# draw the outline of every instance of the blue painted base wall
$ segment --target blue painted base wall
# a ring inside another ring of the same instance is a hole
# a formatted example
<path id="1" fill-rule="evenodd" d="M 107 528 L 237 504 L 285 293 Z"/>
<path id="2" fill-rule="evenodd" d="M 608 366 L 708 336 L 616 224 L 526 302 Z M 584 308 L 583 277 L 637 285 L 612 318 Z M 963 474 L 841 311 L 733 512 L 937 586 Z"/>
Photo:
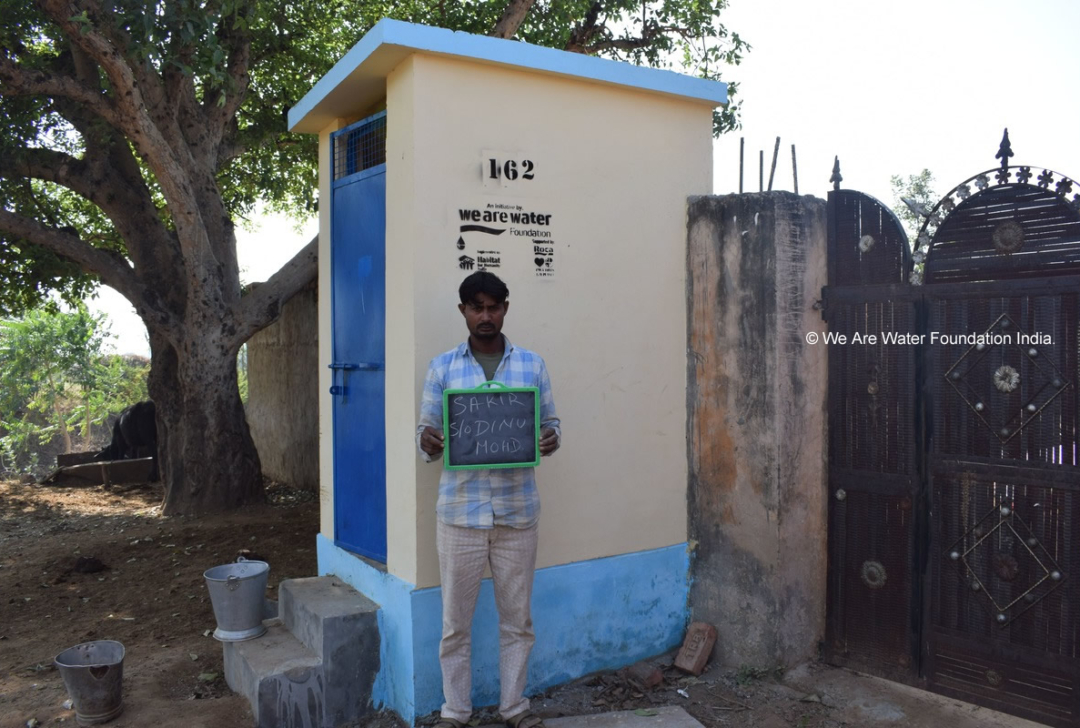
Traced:
<path id="1" fill-rule="evenodd" d="M 599 670 L 619 667 L 674 648 L 681 642 L 688 619 L 689 557 L 687 544 L 546 568 L 536 570 L 532 611 L 537 640 L 530 659 L 527 695 Z M 443 701 L 438 649 L 441 632 L 441 591 L 438 587 L 422 589 L 383 572 L 318 535 L 318 573 L 337 576 L 380 605 L 380 670 L 372 696 L 377 707 L 395 709 L 409 724 L 417 717 L 439 709 Z M 490 578 L 482 584 L 473 626 L 473 703 L 477 707 L 499 703 L 497 615 Z"/>

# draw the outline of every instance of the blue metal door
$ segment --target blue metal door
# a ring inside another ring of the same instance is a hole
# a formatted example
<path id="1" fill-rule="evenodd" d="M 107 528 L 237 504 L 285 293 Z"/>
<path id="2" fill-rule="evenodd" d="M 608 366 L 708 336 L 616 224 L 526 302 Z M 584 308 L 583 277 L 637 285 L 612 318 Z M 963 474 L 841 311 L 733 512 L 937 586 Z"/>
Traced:
<path id="1" fill-rule="evenodd" d="M 377 561 L 386 562 L 386 481 L 385 440 L 385 163 L 354 173 L 355 166 L 345 166 L 344 174 L 333 182 L 331 259 L 333 410 L 335 544 Z M 341 131 L 333 147 L 352 148 L 351 136 L 365 131 L 360 124 Z"/>

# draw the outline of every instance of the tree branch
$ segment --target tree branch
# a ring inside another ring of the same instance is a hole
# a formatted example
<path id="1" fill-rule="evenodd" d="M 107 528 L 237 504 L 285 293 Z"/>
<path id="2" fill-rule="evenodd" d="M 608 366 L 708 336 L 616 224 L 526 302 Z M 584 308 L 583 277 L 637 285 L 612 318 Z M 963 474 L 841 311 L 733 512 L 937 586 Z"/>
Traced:
<path id="1" fill-rule="evenodd" d="M 114 230 L 124 242 L 133 267 L 117 253 L 91 248 L 99 253 L 115 257 L 135 282 L 126 289 L 111 279 L 108 272 L 90 266 L 87 261 L 50 248 L 74 260 L 128 297 L 142 316 L 173 335 L 172 318 L 163 311 L 181 312 L 187 288 L 182 277 L 186 267 L 176 238 L 165 226 L 126 142 L 121 141 L 107 149 L 103 160 L 83 161 L 53 150 L 37 149 L 24 150 L 15 158 L 0 158 L 0 176 L 15 179 L 40 179 L 64 186 L 93 203 L 111 220 Z M 52 221 L 46 229 L 61 229 L 60 223 Z M 140 299 L 135 297 L 134 290 L 142 292 Z"/>
<path id="2" fill-rule="evenodd" d="M 174 131 L 166 137 L 165 129 L 175 122 L 175 118 L 145 97 L 134 68 L 130 67 L 112 41 L 93 27 L 85 28 L 71 19 L 77 9 L 69 0 L 40 0 L 40 4 L 73 44 L 79 46 L 106 74 L 113 88 L 115 102 L 124 113 L 117 113 L 115 127 L 125 133 L 150 165 L 161 186 L 163 193 L 173 206 L 173 219 L 183 240 L 194 246 L 192 253 L 209 268 L 214 264 L 205 259 L 212 254 L 200 216 L 199 200 L 194 192 L 195 183 L 190 174 L 190 154 L 179 146 L 182 136 Z M 164 101 L 163 89 L 147 79 L 151 74 L 143 73 L 139 77 L 152 86 L 147 90 Z M 157 122 L 151 115 L 152 108 L 157 110 Z"/>
<path id="3" fill-rule="evenodd" d="M 235 141 L 235 132 L 232 132 L 224 142 L 219 146 L 217 163 L 219 169 L 224 168 L 224 166 L 247 151 L 249 147 Z"/>
<path id="4" fill-rule="evenodd" d="M 145 100 L 136 80 L 134 71 L 125 61 L 123 55 L 110 39 L 91 26 L 84 26 L 72 20 L 78 8 L 68 0 L 40 0 L 41 6 L 73 44 L 81 48 L 107 75 L 115 91 L 116 102 L 126 109 L 121 120 L 135 122 L 118 127 L 130 132 L 146 133 L 142 128 L 148 120 L 145 110 Z"/>
<path id="5" fill-rule="evenodd" d="M 504 10 L 502 15 L 496 24 L 490 35 L 494 37 L 506 39 L 512 38 L 515 34 L 536 0 L 510 0 Z"/>
<path id="6" fill-rule="evenodd" d="M 111 125 L 118 127 L 122 124 L 121 115 L 108 98 L 91 88 L 68 76 L 21 68 L 18 64 L 8 58 L 0 56 L 0 94 L 14 96 L 48 96 L 69 99 L 80 104 Z"/>
<path id="7" fill-rule="evenodd" d="M 694 37 L 689 29 L 677 26 L 664 26 L 652 25 L 643 29 L 641 36 L 634 38 L 613 38 L 592 42 L 592 38 L 604 29 L 604 26 L 595 27 L 591 33 L 582 33 L 580 44 L 575 42 L 573 38 L 564 50 L 590 55 L 594 55 L 605 50 L 634 50 L 648 47 L 666 34 L 671 33 L 690 39 Z"/>
<path id="8" fill-rule="evenodd" d="M 303 287 L 316 278 L 318 271 L 318 237 L 317 235 L 266 282 L 259 285 L 241 299 L 237 315 L 238 327 L 231 341 L 237 348 L 247 341 L 250 337 L 276 320 L 280 315 L 282 306 L 303 289 Z"/>
<path id="9" fill-rule="evenodd" d="M 246 29 L 229 27 L 227 18 L 221 17 L 218 36 L 229 52 L 227 68 L 228 84 L 225 89 L 225 103 L 219 107 L 217 99 L 208 96 L 204 101 L 216 148 L 228 134 L 229 128 L 246 96 L 250 80 L 249 71 L 251 60 L 251 38 Z"/>
<path id="10" fill-rule="evenodd" d="M 57 183 L 68 188 L 89 199 L 94 190 L 94 186 L 85 176 L 88 165 L 83 161 L 63 152 L 40 148 L 29 148 L 21 151 L 17 160 L 11 157 L 0 158 L 0 176 L 11 178 L 26 177 Z"/>
<path id="11" fill-rule="evenodd" d="M 572 29 L 568 40 L 563 50 L 570 52 L 585 53 L 585 46 L 597 35 L 606 30 L 606 26 L 598 21 L 602 7 L 600 2 L 594 2 L 587 11 L 580 24 Z"/>
<path id="12" fill-rule="evenodd" d="M 0 230 L 22 238 L 73 261 L 100 278 L 102 282 L 116 289 L 138 307 L 142 300 L 134 272 L 120 254 L 95 248 L 85 242 L 76 234 L 63 229 L 50 228 L 37 221 L 16 214 L 0 208 Z"/>

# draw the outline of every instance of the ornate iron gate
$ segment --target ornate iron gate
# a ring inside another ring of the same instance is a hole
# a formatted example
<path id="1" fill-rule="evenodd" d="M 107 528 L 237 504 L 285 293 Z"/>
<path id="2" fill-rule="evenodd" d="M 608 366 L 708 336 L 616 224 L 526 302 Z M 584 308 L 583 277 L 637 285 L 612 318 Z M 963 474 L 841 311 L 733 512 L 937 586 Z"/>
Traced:
<path id="1" fill-rule="evenodd" d="M 855 191 L 835 189 L 829 196 L 829 284 L 824 293 L 829 335 L 829 568 L 826 655 L 830 661 L 1057 726 L 1080 724 L 1080 321 L 1080 190 L 1067 178 L 1047 170 L 1010 166 L 1007 135 L 999 153 L 1004 165 L 956 186 L 934 209 L 918 211 L 925 221 L 913 255 L 897 218 L 882 203 Z"/>

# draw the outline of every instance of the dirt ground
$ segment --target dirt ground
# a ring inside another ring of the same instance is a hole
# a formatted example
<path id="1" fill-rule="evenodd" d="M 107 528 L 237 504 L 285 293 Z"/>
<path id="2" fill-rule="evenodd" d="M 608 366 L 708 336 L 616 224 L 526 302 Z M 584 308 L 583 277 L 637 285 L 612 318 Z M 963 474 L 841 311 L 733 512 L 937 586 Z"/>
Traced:
<path id="1" fill-rule="evenodd" d="M 631 710 L 647 716 L 656 708 L 669 705 L 680 706 L 707 728 L 839 728 L 850 724 L 834 719 L 829 708 L 819 698 L 788 687 L 780 682 L 781 671 L 744 667 L 738 670 L 708 669 L 699 677 L 688 676 L 672 666 L 676 652 L 641 663 L 659 669 L 664 681 L 649 689 L 626 674 L 627 670 L 590 676 L 547 691 L 531 700 L 531 709 L 545 719 Z M 474 724 L 499 724 L 496 712 L 488 708 L 475 716 Z M 435 716 L 429 716 L 425 722 L 434 722 Z"/>
<path id="2" fill-rule="evenodd" d="M 271 564 L 268 596 L 274 598 L 280 580 L 317 574 L 315 547 L 319 511 L 315 502 L 289 503 L 308 495 L 270 484 L 269 499 L 287 502 L 206 518 L 161 518 L 158 507 L 162 494 L 159 485 L 143 485 L 124 491 L 102 487 L 59 487 L 0 482 L 0 728 L 23 728 L 35 718 L 41 726 L 74 725 L 74 711 L 63 706 L 68 697 L 52 659 L 63 649 L 85 641 L 111 639 L 124 643 L 124 714 L 110 724 L 119 728 L 215 728 L 252 725 L 252 714 L 245 700 L 231 692 L 223 680 L 222 649 L 210 635 L 216 624 L 202 574 L 209 567 L 233 561 L 244 548 Z M 788 700 L 774 705 L 774 675 L 748 669 L 727 675 L 708 671 L 703 679 L 688 678 L 667 667 L 664 684 L 646 692 L 616 673 L 593 676 L 548 692 L 534 699 L 534 708 L 547 718 L 680 703 L 707 726 L 761 726 L 767 713 L 785 721 L 776 725 L 815 726 L 838 725 L 820 721 L 822 705 Z M 82 574 L 89 559 L 98 560 L 107 568 Z M 403 725 L 385 716 L 368 724 Z M 476 717 L 486 722 L 494 717 L 490 710 Z"/>
<path id="3" fill-rule="evenodd" d="M 254 724 L 246 699 L 232 693 L 224 682 L 221 646 L 210 636 L 216 623 L 202 574 L 209 567 L 234 561 L 242 549 L 271 563 L 268 596 L 276 598 L 277 584 L 284 579 L 317 574 L 315 540 L 319 509 L 312 495 L 269 483 L 269 504 L 226 515 L 203 518 L 161 518 L 158 507 L 162 493 L 159 485 L 142 485 L 124 490 L 102 487 L 62 487 L 0 482 L 0 728 L 75 725 L 74 712 L 63 705 L 68 697 L 52 659 L 65 648 L 91 640 L 113 639 L 124 643 L 124 713 L 109 725 L 118 728 L 241 728 Z M 680 705 L 708 728 L 834 728 L 869 725 L 864 719 L 850 719 L 832 699 L 785 684 L 777 670 L 746 666 L 734 671 L 712 667 L 697 679 L 672 668 L 673 653 L 648 662 L 659 669 L 664 681 L 648 690 L 624 672 L 592 675 L 533 697 L 533 710 L 545 718 Z M 363 728 L 393 728 L 405 725 L 392 716 L 380 715 L 363 722 Z M 493 710 L 478 711 L 473 725 L 499 722 Z M 105 566 L 99 571 L 85 568 L 92 558 Z M 810 671 L 837 671 L 833 668 L 810 665 Z M 431 725 L 433 714 L 417 722 Z"/>
<path id="4" fill-rule="evenodd" d="M 75 725 L 74 711 L 63 707 L 68 696 L 52 659 L 67 647 L 93 640 L 118 640 L 124 644 L 124 714 L 109 725 L 119 728 L 213 728 L 252 725 L 251 712 L 245 700 L 231 692 L 223 680 L 222 647 L 210 635 L 216 624 L 202 574 L 209 567 L 234 561 L 242 548 L 270 562 L 269 592 L 273 596 L 281 579 L 316 574 L 315 535 L 318 529 L 318 507 L 310 495 L 273 485 L 267 489 L 270 500 L 295 501 L 307 497 L 308 503 L 258 506 L 235 514 L 205 518 L 160 517 L 161 485 L 142 485 L 124 492 L 102 487 L 56 487 L 0 482 L 0 728 L 23 728 L 35 718 L 41 726 Z M 95 572 L 92 558 L 106 567 Z"/>

